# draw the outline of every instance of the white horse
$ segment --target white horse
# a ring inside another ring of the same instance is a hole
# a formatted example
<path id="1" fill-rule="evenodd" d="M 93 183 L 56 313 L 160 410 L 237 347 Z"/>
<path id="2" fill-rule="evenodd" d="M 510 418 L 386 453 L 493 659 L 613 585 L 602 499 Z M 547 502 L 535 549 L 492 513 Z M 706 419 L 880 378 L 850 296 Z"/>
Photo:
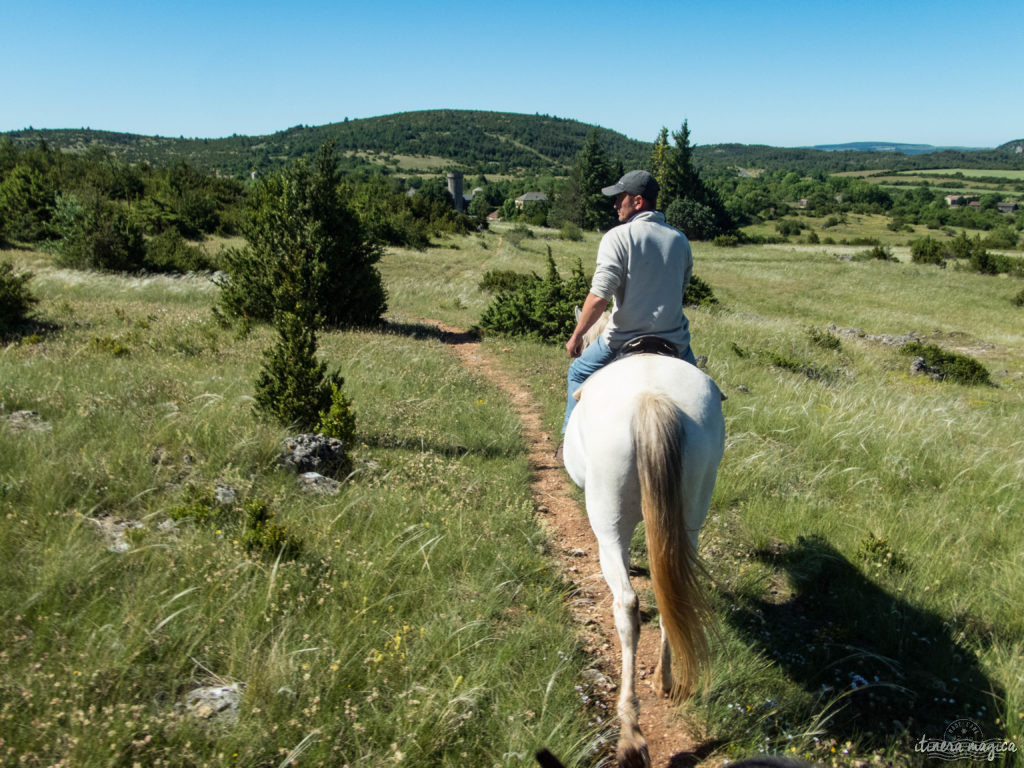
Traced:
<path id="1" fill-rule="evenodd" d="M 614 361 L 591 376 L 577 394 L 579 401 L 568 422 L 564 446 L 564 465 L 573 481 L 585 491 L 586 511 L 598 542 L 602 573 L 612 593 L 615 622 L 621 645 L 622 675 L 618 705 L 620 728 L 617 756 L 619 766 L 650 766 L 648 748 L 639 726 L 634 684 L 635 658 L 640 629 L 638 600 L 628 576 L 630 542 L 637 523 L 644 519 L 650 571 L 661 622 L 661 650 L 654 685 L 659 694 L 679 700 L 691 694 L 708 651 L 703 624 L 705 609 L 696 574 L 697 534 L 707 515 L 725 440 L 722 393 L 714 382 L 696 367 L 676 358 L 651 354 L 636 354 Z M 673 676 L 673 660 L 679 673 Z"/>

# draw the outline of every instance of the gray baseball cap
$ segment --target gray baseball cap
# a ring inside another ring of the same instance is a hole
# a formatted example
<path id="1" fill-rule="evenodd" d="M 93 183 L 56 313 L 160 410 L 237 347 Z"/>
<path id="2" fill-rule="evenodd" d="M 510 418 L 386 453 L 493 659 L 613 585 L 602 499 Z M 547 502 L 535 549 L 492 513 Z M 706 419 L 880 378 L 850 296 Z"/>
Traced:
<path id="1" fill-rule="evenodd" d="M 627 173 L 615 184 L 602 189 L 602 193 L 607 196 L 615 196 L 623 192 L 633 195 L 640 195 L 649 200 L 656 201 L 659 189 L 658 183 L 650 172 L 643 170 L 634 170 Z"/>

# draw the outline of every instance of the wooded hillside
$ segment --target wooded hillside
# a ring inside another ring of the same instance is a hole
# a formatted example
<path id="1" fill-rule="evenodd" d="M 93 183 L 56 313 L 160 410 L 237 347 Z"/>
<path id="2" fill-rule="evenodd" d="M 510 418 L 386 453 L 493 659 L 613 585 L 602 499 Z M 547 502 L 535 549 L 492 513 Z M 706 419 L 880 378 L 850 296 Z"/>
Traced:
<path id="1" fill-rule="evenodd" d="M 564 175 L 592 126 L 577 121 L 547 116 L 459 110 L 431 110 L 340 122 L 321 126 L 295 126 L 267 136 L 235 136 L 216 139 L 198 139 L 151 137 L 86 129 L 29 129 L 6 133 L 17 146 L 31 146 L 44 139 L 52 148 L 83 152 L 95 146 L 112 152 L 125 161 L 164 164 L 184 160 L 201 169 L 239 175 L 278 168 L 296 157 L 311 156 L 327 141 L 334 139 L 339 153 L 359 151 L 383 155 L 440 157 L 466 172 L 485 173 L 543 172 Z M 597 128 L 601 141 L 611 154 L 638 166 L 649 154 L 649 145 L 607 129 Z"/>
<path id="2" fill-rule="evenodd" d="M 223 138 L 171 138 L 82 129 L 28 129 L 2 133 L 23 149 L 42 140 L 55 149 L 81 153 L 95 147 L 111 152 L 124 161 L 167 165 L 183 160 L 198 169 L 241 177 L 278 168 L 297 157 L 311 157 L 326 141 L 334 139 L 339 156 L 349 152 L 348 165 L 370 162 L 402 167 L 409 157 L 432 157 L 466 172 L 494 174 L 540 173 L 566 175 L 588 132 L 594 129 L 610 157 L 621 158 L 627 167 L 641 167 L 648 161 L 655 135 L 646 140 L 632 139 L 614 131 L 573 120 L 549 116 L 465 110 L 426 110 L 313 126 L 298 125 L 266 136 L 234 136 Z M 911 155 L 898 152 L 828 151 L 810 148 L 783 148 L 760 145 L 726 144 L 695 146 L 693 159 L 699 168 L 710 170 L 735 167 L 798 171 L 909 170 L 932 168 L 1024 168 L 1024 154 L 1015 150 L 1024 140 L 1014 140 L 990 150 L 937 152 Z"/>

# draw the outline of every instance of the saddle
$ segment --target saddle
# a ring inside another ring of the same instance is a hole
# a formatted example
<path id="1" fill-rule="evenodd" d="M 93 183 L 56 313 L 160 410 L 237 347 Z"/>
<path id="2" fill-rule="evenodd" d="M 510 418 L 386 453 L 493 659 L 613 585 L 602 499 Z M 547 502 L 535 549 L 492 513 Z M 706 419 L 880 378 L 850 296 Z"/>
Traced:
<path id="1" fill-rule="evenodd" d="M 676 345 L 659 336 L 649 334 L 636 337 L 628 341 L 621 346 L 616 357 L 618 359 L 636 354 L 658 354 L 678 358 L 679 352 Z"/>

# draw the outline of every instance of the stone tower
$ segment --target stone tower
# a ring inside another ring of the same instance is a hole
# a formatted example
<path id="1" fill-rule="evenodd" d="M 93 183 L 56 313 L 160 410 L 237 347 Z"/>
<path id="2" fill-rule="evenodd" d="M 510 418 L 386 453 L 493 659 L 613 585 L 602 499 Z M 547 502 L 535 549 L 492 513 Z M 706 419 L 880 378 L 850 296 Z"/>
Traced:
<path id="1" fill-rule="evenodd" d="M 454 202 L 454 207 L 456 211 L 463 211 L 464 207 L 463 184 L 463 173 L 456 171 L 447 173 L 448 191 L 452 195 Z"/>

